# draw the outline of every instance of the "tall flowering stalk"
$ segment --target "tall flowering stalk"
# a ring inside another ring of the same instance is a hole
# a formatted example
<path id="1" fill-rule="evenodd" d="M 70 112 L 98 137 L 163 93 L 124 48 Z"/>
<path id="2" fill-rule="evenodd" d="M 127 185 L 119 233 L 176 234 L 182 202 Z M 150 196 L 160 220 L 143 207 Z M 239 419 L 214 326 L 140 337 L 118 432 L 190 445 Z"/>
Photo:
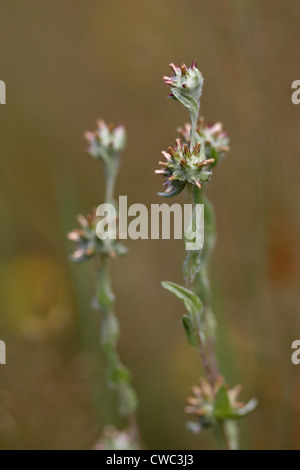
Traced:
<path id="1" fill-rule="evenodd" d="M 210 181 L 213 170 L 229 149 L 229 140 L 221 123 L 206 125 L 203 118 L 199 116 L 203 82 L 203 78 L 194 61 L 189 69 L 184 63 L 179 67 L 170 63 L 173 75 L 163 77 L 164 83 L 170 87 L 170 97 L 184 105 L 188 110 L 191 122 L 178 129 L 180 138 L 176 139 L 176 144 L 163 151 L 164 161 L 159 162 L 160 169 L 155 172 L 165 178 L 165 192 L 159 194 L 164 197 L 172 197 L 186 190 L 193 203 L 192 223 L 196 222 L 196 205 L 204 204 L 204 246 L 199 250 L 187 251 L 183 267 L 185 285 L 181 286 L 171 282 L 163 282 L 163 287 L 178 297 L 184 304 L 187 311 L 182 320 L 189 344 L 198 349 L 205 375 L 192 390 L 193 396 L 188 398 L 185 412 L 194 417 L 194 421 L 188 423 L 188 428 L 197 433 L 208 427 L 213 428 L 222 448 L 231 449 L 238 449 L 238 434 L 235 420 L 246 415 L 256 407 L 256 400 L 252 400 L 246 405 L 237 401 L 237 397 L 241 389 L 239 385 L 230 389 L 220 374 L 215 349 L 216 331 L 216 322 L 211 306 L 211 292 L 208 271 L 208 261 L 215 244 L 216 227 L 213 209 L 205 194 L 205 185 Z"/>
<path id="2" fill-rule="evenodd" d="M 109 264 L 110 260 L 126 254 L 127 250 L 120 242 L 104 232 L 99 234 L 98 227 L 99 218 L 95 211 L 86 217 L 78 216 L 80 228 L 74 230 L 68 235 L 69 239 L 76 243 L 76 249 L 71 258 L 74 262 L 82 262 L 96 257 L 99 265 L 95 298 L 92 303 L 93 307 L 101 312 L 101 333 L 100 340 L 107 363 L 107 378 L 108 386 L 117 392 L 119 413 L 127 419 L 127 429 L 119 432 L 110 426 L 105 431 L 102 440 L 95 448 L 121 449 L 122 445 L 124 449 L 133 449 L 139 447 L 139 436 L 136 418 L 137 401 L 136 394 L 132 386 L 129 371 L 122 363 L 118 354 L 117 345 L 119 334 L 119 323 L 114 311 L 115 296 L 112 291 L 109 270 Z M 85 137 L 88 143 L 88 153 L 94 158 L 104 164 L 106 181 L 105 198 L 104 203 L 115 207 L 117 213 L 117 204 L 114 198 L 115 183 L 119 168 L 120 154 L 124 150 L 126 142 L 126 134 L 123 126 L 106 125 L 104 121 L 99 121 L 96 132 L 86 132 Z M 117 226 L 118 220 L 110 221 L 110 226 Z"/>

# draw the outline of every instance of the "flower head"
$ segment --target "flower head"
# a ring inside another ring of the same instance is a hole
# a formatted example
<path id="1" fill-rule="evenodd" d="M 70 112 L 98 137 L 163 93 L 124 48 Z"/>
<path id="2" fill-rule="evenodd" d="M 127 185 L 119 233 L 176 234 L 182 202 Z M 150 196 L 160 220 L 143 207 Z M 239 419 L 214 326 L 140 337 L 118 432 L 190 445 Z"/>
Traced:
<path id="1" fill-rule="evenodd" d="M 254 399 L 245 404 L 238 401 L 238 396 L 241 391 L 242 387 L 238 385 L 230 389 L 228 385 L 226 385 L 223 377 L 219 377 L 213 386 L 208 383 L 204 378 L 200 379 L 199 385 L 192 387 L 193 396 L 188 398 L 185 410 L 187 414 L 192 415 L 197 418 L 197 422 L 189 423 L 189 428 L 196 432 L 200 432 L 203 428 L 211 426 L 217 421 L 223 421 L 227 419 L 237 419 L 246 415 L 252 411 L 257 406 L 257 401 Z"/>
<path id="2" fill-rule="evenodd" d="M 180 193 L 184 188 L 186 184 L 194 185 L 199 189 L 201 189 L 203 183 L 209 181 L 212 173 L 211 166 L 214 162 L 214 158 L 206 159 L 204 149 L 204 147 L 198 142 L 191 152 L 187 144 L 182 144 L 181 139 L 176 139 L 176 143 L 175 147 L 169 147 L 167 152 L 163 151 L 162 153 L 166 161 L 158 163 L 162 168 L 156 171 L 156 173 L 167 178 L 165 185 L 167 186 L 165 193 L 160 194 L 166 197 L 170 197 Z"/>
<path id="3" fill-rule="evenodd" d="M 95 158 L 99 158 L 105 161 L 110 157 L 121 152 L 125 148 L 126 140 L 126 134 L 124 126 L 116 126 L 113 124 L 106 124 L 103 120 L 99 120 L 97 128 L 94 132 L 86 132 L 84 135 L 87 140 L 89 145 L 87 150 L 90 155 Z"/>
<path id="4" fill-rule="evenodd" d="M 229 138 L 227 132 L 224 131 L 222 123 L 218 122 L 214 124 L 205 124 L 204 118 L 200 117 L 197 123 L 196 132 L 196 141 L 200 143 L 205 146 L 205 154 L 206 158 L 214 158 L 215 160 L 214 165 L 218 163 L 220 159 L 224 157 L 229 150 Z M 185 143 L 190 144 L 191 124 L 186 123 L 183 128 L 179 128 L 178 131 L 181 137 Z"/>
<path id="5" fill-rule="evenodd" d="M 121 431 L 110 425 L 105 427 L 103 435 L 100 441 L 95 444 L 93 448 L 95 450 L 139 450 L 140 446 L 134 434 L 131 429 L 127 428 Z"/>
<path id="6" fill-rule="evenodd" d="M 166 85 L 170 86 L 171 90 L 170 97 L 181 102 L 185 106 L 189 109 L 189 112 L 194 114 L 198 113 L 200 104 L 200 98 L 202 93 L 203 77 L 200 71 L 199 71 L 195 62 L 189 68 L 183 63 L 180 68 L 171 62 L 170 66 L 173 72 L 172 77 L 164 76 L 163 80 Z"/>
<path id="7" fill-rule="evenodd" d="M 93 213 L 85 217 L 80 214 L 77 218 L 80 225 L 80 228 L 74 230 L 68 234 L 68 238 L 76 244 L 75 252 L 71 256 L 71 260 L 75 262 L 80 262 L 85 261 L 97 255 L 102 254 L 113 258 L 127 254 L 127 249 L 117 240 L 107 239 L 103 240 L 98 237 L 96 231 L 96 226 L 100 219 L 100 218 L 96 216 L 96 211 L 93 211 Z"/>

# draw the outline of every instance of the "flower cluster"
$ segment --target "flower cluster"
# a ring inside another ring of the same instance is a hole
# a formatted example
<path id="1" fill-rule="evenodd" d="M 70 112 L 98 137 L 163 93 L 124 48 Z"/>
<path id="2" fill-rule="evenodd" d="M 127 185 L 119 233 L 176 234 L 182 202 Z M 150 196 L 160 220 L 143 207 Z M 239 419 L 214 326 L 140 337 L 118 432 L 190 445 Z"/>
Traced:
<path id="1" fill-rule="evenodd" d="M 196 130 L 196 141 L 200 143 L 205 146 L 205 154 L 206 158 L 214 158 L 215 160 L 214 165 L 218 163 L 220 159 L 224 157 L 229 150 L 229 138 L 227 132 L 223 130 L 223 126 L 222 123 L 218 122 L 214 124 L 205 124 L 204 118 L 200 117 L 197 123 Z M 186 123 L 183 128 L 178 128 L 178 132 L 183 141 L 189 145 L 190 144 L 191 128 L 191 123 Z"/>
<path id="2" fill-rule="evenodd" d="M 200 102 L 200 98 L 202 93 L 203 77 L 200 71 L 199 71 L 195 62 L 193 62 L 191 67 L 187 68 L 186 64 L 182 64 L 180 68 L 171 62 L 170 66 L 173 72 L 173 76 L 164 76 L 163 80 L 166 85 L 170 86 L 171 90 L 170 97 L 181 102 L 185 106 L 189 109 L 190 113 L 197 112 Z"/>
<path id="3" fill-rule="evenodd" d="M 88 142 L 88 148 L 87 150 L 90 155 L 95 158 L 99 158 L 105 161 L 111 156 L 117 154 L 122 151 L 125 147 L 126 141 L 126 134 L 124 126 L 116 126 L 113 124 L 106 124 L 103 120 L 99 120 L 96 131 L 92 132 L 86 132 L 84 135 Z"/>
<path id="4" fill-rule="evenodd" d="M 242 387 L 238 385 L 231 389 L 226 385 L 223 377 L 219 377 L 219 378 L 212 387 L 204 378 L 200 379 L 198 386 L 194 386 L 192 390 L 194 396 L 187 398 L 187 404 L 185 411 L 187 414 L 192 415 L 197 418 L 197 422 L 189 423 L 189 427 L 195 432 L 199 432 L 204 428 L 214 425 L 216 421 L 223 421 L 229 419 L 237 419 L 246 415 L 252 411 L 257 406 L 257 401 L 254 399 L 245 404 L 238 401 L 238 397 L 241 391 Z"/>
<path id="5" fill-rule="evenodd" d="M 166 184 L 166 192 L 161 194 L 166 197 L 170 197 L 180 193 L 184 188 L 187 183 L 194 185 L 200 190 L 203 182 L 209 182 L 211 175 L 211 166 L 214 162 L 214 158 L 206 159 L 204 150 L 204 146 L 197 142 L 192 152 L 187 144 L 182 144 L 181 139 L 176 139 L 176 146 L 168 148 L 168 152 L 163 151 L 162 153 L 166 160 L 166 161 L 158 163 L 163 169 L 156 170 L 156 174 L 163 176 L 167 178 Z"/>
<path id="6" fill-rule="evenodd" d="M 136 437 L 130 428 L 127 428 L 121 431 L 117 430 L 114 426 L 108 425 L 104 430 L 103 436 L 99 442 L 94 445 L 93 450 L 127 450 L 125 451 L 134 450 L 139 450 L 140 446 L 137 441 Z"/>
<path id="7" fill-rule="evenodd" d="M 96 228 L 100 218 L 96 216 L 96 212 L 94 210 L 93 213 L 85 217 L 80 214 L 77 219 L 80 225 L 80 229 L 75 229 L 68 234 L 68 239 L 76 243 L 76 247 L 75 251 L 71 256 L 71 260 L 75 262 L 80 262 L 85 261 L 95 256 L 100 254 L 108 256 L 112 258 L 125 255 L 127 253 L 127 249 L 117 240 L 113 240 L 108 238 L 103 240 L 97 236 Z"/>
<path id="8" fill-rule="evenodd" d="M 200 106 L 200 98 L 202 93 L 203 79 L 201 72 L 198 69 L 194 61 L 189 69 L 183 63 L 180 68 L 172 63 L 170 65 L 174 75 L 170 77 L 163 77 L 164 83 L 171 87 L 171 97 L 179 101 L 188 108 L 191 118 L 191 124 L 185 124 L 183 128 L 178 129 L 181 139 L 176 139 L 176 147 L 169 147 L 168 152 L 162 152 L 167 161 L 158 163 L 162 168 L 155 173 L 164 176 L 167 180 L 165 184 L 166 188 L 165 192 L 159 194 L 165 197 L 171 197 L 178 194 L 185 188 L 186 184 L 193 185 L 200 189 L 204 183 L 209 181 L 212 173 L 212 169 L 225 154 L 229 149 L 229 140 L 226 132 L 223 131 L 223 127 L 221 123 L 217 123 L 213 125 L 206 125 L 203 118 L 198 118 Z"/>

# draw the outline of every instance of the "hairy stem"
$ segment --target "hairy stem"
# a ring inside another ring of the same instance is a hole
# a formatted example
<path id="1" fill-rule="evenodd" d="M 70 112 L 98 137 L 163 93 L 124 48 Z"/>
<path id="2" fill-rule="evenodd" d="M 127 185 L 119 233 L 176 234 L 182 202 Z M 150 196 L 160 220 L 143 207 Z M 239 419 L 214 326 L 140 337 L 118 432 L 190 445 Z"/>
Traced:
<path id="1" fill-rule="evenodd" d="M 117 392 L 120 414 L 126 417 L 130 428 L 136 440 L 139 440 L 139 432 L 136 418 L 137 400 L 136 394 L 131 384 L 131 379 L 129 370 L 122 364 L 118 353 L 117 346 L 119 335 L 119 323 L 114 311 L 115 298 L 111 288 L 111 282 L 109 268 L 109 259 L 107 255 L 100 255 L 100 266 L 98 274 L 98 280 L 96 298 L 98 306 L 100 310 L 102 319 L 101 324 L 101 337 L 100 341 L 104 352 L 107 364 L 107 376 L 108 386 Z M 118 162 L 116 158 L 115 161 L 107 168 L 106 177 L 105 203 L 114 204 L 114 190 L 118 167 Z M 107 243 L 111 242 L 107 239 Z"/>
<path id="2" fill-rule="evenodd" d="M 106 182 L 105 197 L 105 203 L 109 203 L 109 204 L 113 203 L 114 195 L 114 191 L 117 174 L 118 167 L 116 163 L 115 165 L 110 168 L 107 172 Z"/>
<path id="3" fill-rule="evenodd" d="M 192 152 L 196 144 L 196 131 L 197 123 L 199 115 L 200 109 L 200 105 L 199 103 L 198 112 L 196 113 L 192 113 L 190 114 L 191 124 L 190 146 L 190 151 Z"/>
<path id="4" fill-rule="evenodd" d="M 102 316 L 101 331 L 101 344 L 106 358 L 108 369 L 107 374 L 109 387 L 117 391 L 119 402 L 119 409 L 121 414 L 129 416 L 136 411 L 137 403 L 135 393 L 130 384 L 130 374 L 126 367 L 121 362 L 117 349 L 117 344 L 119 336 L 119 323 L 114 312 L 114 296 L 111 291 L 110 280 L 108 265 L 108 258 L 102 255 L 99 273 L 97 297 Z"/>
<path id="5" fill-rule="evenodd" d="M 193 198 L 194 204 L 204 204 L 204 245 L 199 255 L 199 269 L 196 275 L 193 290 L 199 296 L 203 303 L 203 316 L 205 324 L 206 342 L 206 350 L 211 370 L 211 373 L 215 381 L 219 375 L 218 363 L 215 351 L 215 337 L 216 321 L 211 306 L 211 288 L 208 273 L 208 265 L 209 259 L 215 244 L 215 221 L 213 208 L 205 196 L 203 190 L 194 189 L 193 194 Z"/>
<path id="6" fill-rule="evenodd" d="M 201 330 L 198 334 L 199 338 L 205 337 L 205 345 L 201 340 L 201 356 L 204 369 L 208 380 L 213 388 L 220 375 L 217 357 L 215 349 L 215 337 L 216 321 L 211 306 L 211 290 L 208 273 L 208 265 L 209 259 L 215 244 L 215 220 L 212 206 L 204 194 L 203 189 L 199 190 L 195 188 L 193 192 L 193 201 L 194 205 L 199 204 L 204 204 L 204 245 L 202 249 L 199 253 L 199 269 L 193 278 L 194 282 L 191 289 L 199 296 L 203 303 L 203 310 L 202 314 L 204 323 L 205 335 L 201 335 Z M 236 449 L 238 446 L 238 439 L 236 430 L 233 427 L 235 423 L 232 424 L 232 434 L 228 422 L 216 423 L 216 434 L 219 440 L 223 443 L 223 447 L 228 450 Z"/>

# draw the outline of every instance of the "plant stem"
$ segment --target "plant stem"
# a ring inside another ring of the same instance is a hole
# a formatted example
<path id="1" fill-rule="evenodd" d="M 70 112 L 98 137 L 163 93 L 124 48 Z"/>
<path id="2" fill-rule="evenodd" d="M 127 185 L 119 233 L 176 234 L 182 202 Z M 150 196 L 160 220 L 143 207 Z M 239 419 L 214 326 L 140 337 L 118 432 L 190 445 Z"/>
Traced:
<path id="1" fill-rule="evenodd" d="M 198 327 L 197 335 L 198 347 L 202 364 L 208 381 L 212 388 L 214 385 L 214 379 L 210 363 L 209 362 L 205 348 L 205 344 L 202 337 L 201 329 L 202 328 Z"/>
<path id="2" fill-rule="evenodd" d="M 208 261 L 215 244 L 215 220 L 212 206 L 205 196 L 203 189 L 199 190 L 195 188 L 193 192 L 193 200 L 194 204 L 204 204 L 204 245 L 199 255 L 200 260 L 200 264 L 198 272 L 196 276 L 194 288 L 195 293 L 199 296 L 203 303 L 203 316 L 205 324 L 206 340 L 206 351 L 208 356 L 208 360 L 211 368 L 211 373 L 215 381 L 218 377 L 219 373 L 217 357 L 215 351 L 215 335 L 216 323 L 214 315 L 211 308 L 211 288 L 208 273 Z"/>
<path id="3" fill-rule="evenodd" d="M 211 326 L 213 323 L 212 318 L 212 314 L 210 306 L 210 287 L 207 272 L 207 244 L 211 241 L 206 232 L 204 233 L 204 247 L 199 251 L 192 251 L 188 252 L 184 263 L 185 281 L 187 287 L 198 295 L 203 304 L 202 316 L 203 320 L 196 325 L 194 325 L 197 331 L 197 335 L 198 349 L 200 353 L 202 363 L 209 382 L 213 388 L 216 381 L 219 376 L 217 361 L 214 349 L 213 329 Z M 193 190 L 193 208 L 192 221 L 196 216 L 196 204 L 203 203 L 201 190 Z M 205 229 L 208 227 L 205 223 Z M 201 203 L 199 200 L 201 197 Z"/>
<path id="4" fill-rule="evenodd" d="M 105 203 L 112 204 L 113 202 L 114 195 L 114 191 L 117 173 L 117 168 L 113 167 L 111 170 L 107 171 L 106 185 L 105 194 Z"/>
<path id="5" fill-rule="evenodd" d="M 229 436 L 226 431 L 225 424 L 224 422 L 219 422 L 219 421 L 215 423 L 214 428 L 214 432 L 220 448 L 223 450 L 233 450 L 229 437 Z"/>
<path id="6" fill-rule="evenodd" d="M 200 110 L 200 103 L 199 105 L 198 112 L 196 113 L 192 113 L 190 114 L 191 124 L 190 146 L 190 151 L 192 152 L 196 144 L 196 130 L 198 118 Z"/>
<path id="7" fill-rule="evenodd" d="M 199 268 L 196 275 L 190 274 L 194 281 L 191 288 L 199 297 L 203 303 L 203 313 L 202 311 L 204 326 L 199 325 L 198 335 L 199 341 L 199 349 L 204 369 L 208 380 L 213 389 L 219 376 L 220 377 L 217 357 L 215 349 L 215 336 L 216 322 L 211 307 L 211 290 L 208 273 L 208 265 L 209 257 L 215 245 L 215 221 L 213 209 L 210 203 L 204 195 L 203 189 L 199 190 L 195 188 L 193 191 L 194 212 L 196 204 L 204 204 L 204 245 L 202 249 L 199 253 Z M 226 422 L 216 423 L 216 434 L 219 440 L 223 442 L 223 446 L 228 450 L 236 449 L 238 446 L 237 432 L 234 428 L 232 434 Z M 202 328 L 206 330 L 203 336 Z M 231 426 L 235 426 L 234 422 Z M 204 342 L 202 338 L 205 338 Z"/>
<path id="8" fill-rule="evenodd" d="M 130 382 L 131 378 L 128 370 L 121 362 L 117 349 L 117 344 L 119 336 L 119 323 L 114 311 L 115 298 L 111 288 L 111 282 L 109 270 L 109 259 L 107 255 L 100 255 L 100 266 L 98 274 L 98 281 L 96 297 L 98 306 L 101 312 L 102 321 L 101 322 L 101 344 L 106 358 L 107 366 L 107 374 L 108 386 L 116 391 L 118 395 L 119 409 L 120 414 L 126 417 L 131 431 L 136 441 L 140 442 L 139 433 L 136 416 L 137 402 L 136 394 Z M 106 172 L 105 204 L 114 204 L 114 191 L 118 167 L 118 158 L 116 158 L 107 165 Z M 111 242 L 107 239 L 107 243 Z"/>
<path id="9" fill-rule="evenodd" d="M 130 373 L 120 360 L 117 349 L 117 343 L 119 336 L 119 323 L 114 312 L 114 296 L 111 290 L 107 256 L 101 256 L 101 266 L 99 270 L 98 288 L 97 297 L 102 316 L 101 329 L 101 344 L 106 358 L 108 369 L 108 383 L 109 387 L 117 391 L 119 400 L 119 410 L 122 415 L 129 416 L 136 411 L 137 403 L 135 393 L 130 384 Z"/>

